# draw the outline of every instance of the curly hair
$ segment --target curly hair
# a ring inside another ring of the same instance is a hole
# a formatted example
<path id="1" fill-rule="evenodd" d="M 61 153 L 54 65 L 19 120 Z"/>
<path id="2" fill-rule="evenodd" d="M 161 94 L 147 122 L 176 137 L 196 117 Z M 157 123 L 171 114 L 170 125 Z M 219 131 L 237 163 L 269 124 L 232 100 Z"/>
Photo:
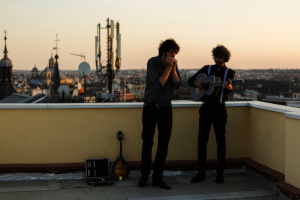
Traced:
<path id="1" fill-rule="evenodd" d="M 179 53 L 180 47 L 176 42 L 175 40 L 170 38 L 171 39 L 166 39 L 165 41 L 161 41 L 160 45 L 159 46 L 159 56 L 160 56 L 164 55 L 162 54 L 170 50 L 171 49 L 173 49 L 176 53 L 177 55 L 178 51 Z"/>
<path id="2" fill-rule="evenodd" d="M 225 57 L 225 62 L 228 62 L 230 60 L 231 54 L 229 50 L 223 45 L 217 45 L 217 47 L 213 48 L 212 52 L 211 50 L 212 54 L 213 57 L 220 56 L 220 55 Z"/>

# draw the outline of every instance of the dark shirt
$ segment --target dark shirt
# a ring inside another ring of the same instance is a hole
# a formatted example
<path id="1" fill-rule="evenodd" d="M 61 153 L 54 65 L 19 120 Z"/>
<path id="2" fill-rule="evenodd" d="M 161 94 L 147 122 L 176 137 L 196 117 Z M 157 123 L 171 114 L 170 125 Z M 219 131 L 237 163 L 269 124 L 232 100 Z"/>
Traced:
<path id="1" fill-rule="evenodd" d="M 208 103 L 213 102 L 220 102 L 220 97 L 222 89 L 222 87 L 217 87 L 220 89 L 214 89 L 212 94 L 204 101 Z M 218 71 L 215 65 L 212 65 L 211 68 L 210 75 L 214 75 L 215 77 L 219 77 L 221 81 L 224 81 L 225 69 L 226 71 L 226 66 L 223 68 L 219 70 Z M 195 87 L 193 84 L 194 81 L 199 73 L 203 73 L 207 75 L 205 76 L 208 76 L 208 71 L 209 65 L 207 65 L 202 68 L 195 74 L 190 78 L 189 78 L 188 82 L 191 87 Z M 228 73 L 227 71 L 226 81 L 230 80 L 229 79 L 233 80 L 236 72 L 229 68 Z M 223 101 L 223 104 L 227 99 L 228 101 L 228 93 L 232 91 L 230 91 L 226 89 L 224 89 L 222 101 Z"/>
<path id="2" fill-rule="evenodd" d="M 172 71 L 163 87 L 159 80 L 160 76 L 164 73 L 165 69 L 165 68 L 161 60 L 160 56 L 156 56 L 149 59 L 147 65 L 146 85 L 144 98 L 144 102 L 146 103 L 157 104 L 155 103 L 164 104 L 171 103 L 171 102 L 173 95 L 173 88 L 175 89 L 179 88 L 181 84 L 181 80 L 180 75 L 178 70 L 178 66 L 176 66 L 176 68 L 177 74 L 180 80 L 178 83 L 173 83 L 172 80 Z"/>

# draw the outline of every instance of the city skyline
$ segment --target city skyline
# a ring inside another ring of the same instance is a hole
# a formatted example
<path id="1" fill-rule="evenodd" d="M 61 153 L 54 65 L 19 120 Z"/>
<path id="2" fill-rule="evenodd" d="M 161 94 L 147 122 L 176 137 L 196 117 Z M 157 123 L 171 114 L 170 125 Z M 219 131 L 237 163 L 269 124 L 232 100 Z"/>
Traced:
<path id="1" fill-rule="evenodd" d="M 300 49 L 299 41 L 300 29 L 299 25 L 300 19 L 300 2 L 296 0 L 281 1 L 277 0 L 246 0 L 242 1 L 234 0 L 190 0 L 182 1 L 134 0 L 122 1 L 96 0 L 84 1 L 80 0 L 68 1 L 49 0 L 39 1 L 29 0 L 25 1 L 17 0 L 5 1 L 1 0 L 0 17 L 1 21 L 0 30 L 0 53 L 4 51 L 4 31 L 7 30 L 7 42 L 8 56 L 12 61 L 14 66 L 13 70 L 30 70 L 36 65 L 39 70 L 43 70 L 47 65 L 52 52 L 55 56 L 54 48 L 57 33 L 59 38 L 58 49 L 60 70 L 76 70 L 83 59 L 70 53 L 85 54 L 86 60 L 90 65 L 91 69 L 95 69 L 95 61 L 94 42 L 97 31 L 97 24 L 101 23 L 102 27 L 106 25 L 106 18 L 119 22 L 122 38 L 122 64 L 121 69 L 145 69 L 149 58 L 157 55 L 159 42 L 168 38 L 174 38 L 179 44 L 181 49 L 177 57 L 179 61 L 179 68 L 200 68 L 204 65 L 213 63 L 210 50 L 218 44 L 223 44 L 232 52 L 232 58 L 227 65 L 234 69 L 266 69 L 270 68 L 293 69 L 300 68 L 297 60 Z M 102 61 L 106 59 L 106 32 L 102 29 Z"/>

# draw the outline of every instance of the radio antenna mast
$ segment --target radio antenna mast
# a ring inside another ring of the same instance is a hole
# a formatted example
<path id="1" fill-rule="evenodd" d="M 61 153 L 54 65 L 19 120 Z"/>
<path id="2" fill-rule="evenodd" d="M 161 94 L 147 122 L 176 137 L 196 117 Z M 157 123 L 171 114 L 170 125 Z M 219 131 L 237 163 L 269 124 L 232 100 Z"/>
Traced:
<path id="1" fill-rule="evenodd" d="M 121 66 L 121 42 L 120 25 L 117 21 L 116 25 L 115 25 L 113 20 L 109 20 L 109 18 L 106 19 L 107 23 L 106 27 L 101 28 L 100 22 L 97 26 L 97 35 L 95 38 L 95 55 L 96 67 L 96 71 L 100 79 L 100 77 L 102 69 L 105 69 L 108 77 L 108 89 L 110 94 L 112 94 L 112 81 L 115 77 L 116 74 L 119 70 Z M 107 61 L 106 59 L 107 64 L 106 66 L 102 66 L 101 57 L 101 29 L 107 29 Z M 114 31 L 115 27 L 117 32 L 116 37 L 117 44 L 116 47 L 116 51 L 113 51 L 113 47 Z"/>

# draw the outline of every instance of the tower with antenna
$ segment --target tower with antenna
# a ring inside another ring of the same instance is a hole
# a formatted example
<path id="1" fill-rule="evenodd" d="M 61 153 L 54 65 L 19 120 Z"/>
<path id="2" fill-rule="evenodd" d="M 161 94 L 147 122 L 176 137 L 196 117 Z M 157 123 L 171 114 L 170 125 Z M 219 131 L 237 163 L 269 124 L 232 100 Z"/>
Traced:
<path id="1" fill-rule="evenodd" d="M 95 55 L 96 67 L 96 71 L 99 77 L 101 76 L 101 72 L 102 70 L 106 70 L 106 72 L 105 76 L 108 77 L 108 90 L 111 95 L 112 93 L 112 82 L 115 77 L 116 74 L 119 70 L 121 66 L 121 42 L 120 25 L 118 21 L 115 26 L 115 24 L 113 20 L 109 20 L 109 18 L 107 18 L 107 24 L 105 27 L 101 27 L 101 26 L 100 22 L 97 26 L 97 35 L 95 38 Z M 101 47 L 101 29 L 106 29 L 107 33 L 107 59 L 102 61 L 101 58 L 102 54 Z M 115 28 L 116 30 L 116 49 L 114 52 L 113 47 L 113 43 L 115 36 Z M 105 64 L 102 63 L 105 62 Z"/>
<path id="2" fill-rule="evenodd" d="M 13 65 L 11 59 L 8 58 L 7 53 L 8 53 L 6 45 L 6 39 L 7 41 L 6 32 L 7 34 L 6 30 L 4 31 L 5 35 L 4 39 L 5 41 L 5 45 L 3 53 L 4 53 L 4 57 L 0 62 L 0 99 L 2 99 L 6 97 L 11 95 L 12 93 L 16 93 L 15 86 L 14 88 L 14 83 L 12 77 L 12 71 Z"/>

